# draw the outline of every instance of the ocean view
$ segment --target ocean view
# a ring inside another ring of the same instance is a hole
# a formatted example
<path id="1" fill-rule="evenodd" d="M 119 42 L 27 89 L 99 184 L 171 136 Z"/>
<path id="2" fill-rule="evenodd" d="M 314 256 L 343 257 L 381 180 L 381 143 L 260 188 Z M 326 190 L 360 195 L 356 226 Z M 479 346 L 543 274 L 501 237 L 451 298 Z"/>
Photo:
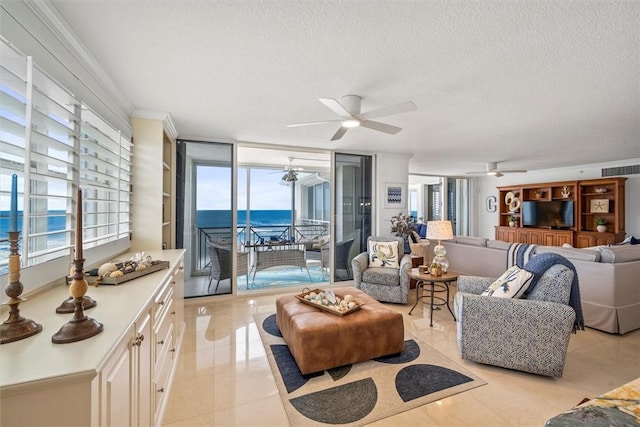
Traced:
<path id="1" fill-rule="evenodd" d="M 0 241 L 0 263 L 5 266 L 0 267 L 0 274 L 6 273 L 7 269 L 6 265 L 10 252 L 7 232 L 9 227 L 10 215 L 9 211 L 0 211 Z M 66 226 L 66 220 L 65 211 L 59 210 L 53 210 L 48 212 L 51 215 L 60 215 L 58 216 L 52 216 L 47 218 L 47 232 L 65 230 Z M 65 233 L 59 233 L 47 237 L 47 247 L 55 247 L 65 242 Z M 23 218 L 22 211 L 18 211 L 18 215 L 17 222 L 20 233 L 19 238 L 19 252 L 22 253 L 23 237 L 22 231 L 23 229 Z"/>
<path id="2" fill-rule="evenodd" d="M 252 227 L 257 227 L 269 225 L 291 225 L 291 210 L 250 210 L 250 218 Z M 209 228 L 230 227 L 232 222 L 232 214 L 231 210 L 198 210 L 196 214 L 196 227 L 201 228 Z M 239 210 L 237 221 L 239 226 L 246 225 L 247 210 Z"/>

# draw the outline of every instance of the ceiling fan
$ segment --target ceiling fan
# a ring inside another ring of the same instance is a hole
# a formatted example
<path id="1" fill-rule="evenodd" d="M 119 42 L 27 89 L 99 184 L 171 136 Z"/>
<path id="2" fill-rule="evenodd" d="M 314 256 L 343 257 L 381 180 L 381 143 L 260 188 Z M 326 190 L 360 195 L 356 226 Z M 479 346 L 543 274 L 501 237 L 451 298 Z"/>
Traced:
<path id="1" fill-rule="evenodd" d="M 293 182 L 297 181 L 298 177 L 298 176 L 297 172 L 303 170 L 303 168 L 297 168 L 299 167 L 294 168 L 292 164 L 294 159 L 293 157 L 288 157 L 289 163 L 287 167 L 286 165 L 284 169 L 285 173 L 281 179 L 284 182 Z"/>
<path id="2" fill-rule="evenodd" d="M 467 172 L 467 174 L 472 175 L 488 175 L 497 177 L 501 177 L 508 173 L 526 173 L 528 170 L 506 169 L 502 169 L 498 168 L 498 162 L 487 162 L 485 171 L 479 171 Z"/>
<path id="3" fill-rule="evenodd" d="M 417 109 L 416 105 L 413 102 L 409 101 L 361 113 L 361 97 L 357 95 L 346 95 L 341 98 L 340 102 L 332 98 L 319 98 L 319 101 L 340 117 L 340 119 L 292 124 L 287 125 L 287 127 L 294 127 L 312 125 L 336 122 L 340 122 L 340 127 L 330 140 L 334 141 L 342 138 L 349 128 L 361 126 L 374 130 L 394 135 L 401 131 L 401 128 L 384 123 L 370 120 L 370 119 L 413 111 Z"/>

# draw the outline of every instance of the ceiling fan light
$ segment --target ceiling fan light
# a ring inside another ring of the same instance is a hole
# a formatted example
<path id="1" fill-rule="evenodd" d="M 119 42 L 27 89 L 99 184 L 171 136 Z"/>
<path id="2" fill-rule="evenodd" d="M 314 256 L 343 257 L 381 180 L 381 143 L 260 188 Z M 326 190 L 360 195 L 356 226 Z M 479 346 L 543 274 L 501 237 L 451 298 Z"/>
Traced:
<path id="1" fill-rule="evenodd" d="M 360 121 L 356 119 L 349 119 L 342 121 L 342 127 L 349 128 L 357 127 L 360 126 Z"/>

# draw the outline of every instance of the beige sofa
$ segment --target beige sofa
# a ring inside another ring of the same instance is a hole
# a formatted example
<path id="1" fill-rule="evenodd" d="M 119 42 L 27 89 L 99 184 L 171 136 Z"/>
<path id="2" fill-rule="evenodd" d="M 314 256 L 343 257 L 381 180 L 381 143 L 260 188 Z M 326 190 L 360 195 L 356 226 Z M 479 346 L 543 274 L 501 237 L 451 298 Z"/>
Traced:
<path id="1" fill-rule="evenodd" d="M 548 246 L 536 246 L 534 253 L 555 252 L 568 258 L 575 266 L 578 273 L 585 325 L 589 327 L 611 333 L 623 334 L 640 328 L 640 245 L 627 245 L 607 246 L 580 249 Z M 456 236 L 453 240 L 442 242 L 448 251 L 446 255 L 450 264 L 450 269 L 469 275 L 492 277 L 499 277 L 506 269 L 507 251 L 510 243 L 475 237 Z"/>

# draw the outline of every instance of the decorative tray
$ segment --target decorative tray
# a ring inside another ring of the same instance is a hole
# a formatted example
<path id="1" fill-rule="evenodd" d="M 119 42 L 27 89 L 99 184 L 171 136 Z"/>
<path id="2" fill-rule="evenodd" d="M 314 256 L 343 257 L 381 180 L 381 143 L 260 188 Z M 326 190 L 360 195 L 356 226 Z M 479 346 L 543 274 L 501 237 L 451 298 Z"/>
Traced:
<path id="1" fill-rule="evenodd" d="M 85 278 L 90 285 L 98 286 L 99 285 L 118 285 L 123 283 L 166 268 L 169 268 L 169 261 L 164 261 L 154 260 L 146 269 L 130 272 L 117 277 L 103 277 L 99 276 L 96 269 L 85 272 Z M 72 276 L 68 276 L 66 281 L 69 285 L 72 280 Z M 121 269 L 123 263 L 115 263 Z"/>
<path id="2" fill-rule="evenodd" d="M 321 289 L 308 290 L 306 287 L 301 294 L 296 295 L 296 298 L 303 303 L 320 309 L 338 316 L 344 316 L 359 310 L 363 305 L 352 299 L 345 304 L 345 300 L 350 299 L 351 295 L 345 295 L 343 300 L 340 296 L 334 295 L 332 290 L 319 290 Z M 317 299 L 319 295 L 321 299 Z"/>
<path id="3" fill-rule="evenodd" d="M 135 271 L 128 273 L 118 277 L 104 277 L 100 280 L 97 280 L 97 284 L 102 285 L 117 285 L 155 272 L 169 267 L 169 261 L 161 261 L 157 260 L 152 262 L 152 265 L 143 270 Z"/>

